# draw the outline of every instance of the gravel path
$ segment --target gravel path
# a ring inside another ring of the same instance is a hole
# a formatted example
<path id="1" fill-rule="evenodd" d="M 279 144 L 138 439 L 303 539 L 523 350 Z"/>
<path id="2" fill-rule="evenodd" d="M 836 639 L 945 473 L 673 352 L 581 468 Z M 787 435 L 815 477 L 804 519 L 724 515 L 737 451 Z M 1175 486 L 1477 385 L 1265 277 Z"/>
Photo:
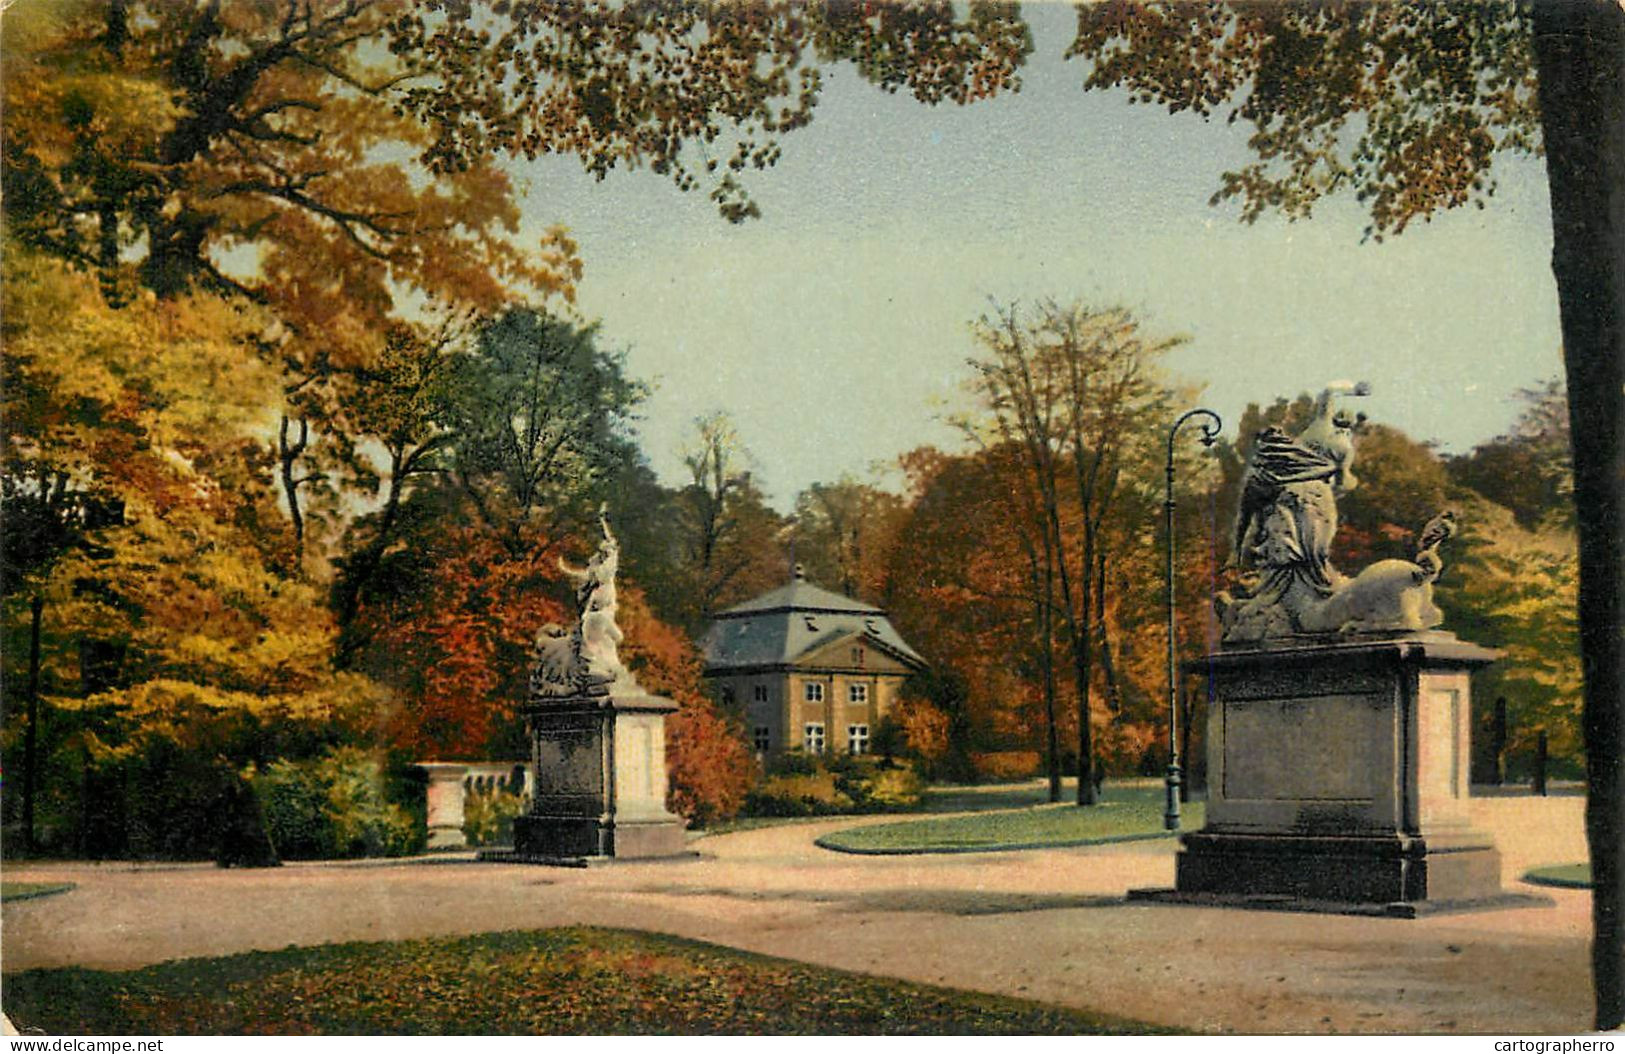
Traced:
<path id="1" fill-rule="evenodd" d="M 854 822 L 847 818 L 700 838 L 698 859 L 569 869 L 456 862 L 345 866 L 297 865 L 266 871 L 69 864 L 6 867 L 7 880 L 76 882 L 72 893 L 4 905 L 0 950 L 5 971 L 65 965 L 123 969 L 170 959 L 319 943 L 588 924 L 660 931 L 825 965 L 1095 1009 L 1202 1031 L 1340 1033 L 1575 1033 L 1589 1028 L 1589 893 L 1544 889 L 1555 905 L 1409 920 L 1325 916 L 1124 903 L 1127 888 L 1172 885 L 1174 845 L 1171 840 L 1085 848 L 943 856 L 859 857 L 819 850 L 812 839 Z M 1528 867 L 1585 859 L 1581 797 L 1476 799 L 1477 823 L 1493 831 L 1504 854 L 1507 889 L 1531 891 L 1516 880 Z"/>

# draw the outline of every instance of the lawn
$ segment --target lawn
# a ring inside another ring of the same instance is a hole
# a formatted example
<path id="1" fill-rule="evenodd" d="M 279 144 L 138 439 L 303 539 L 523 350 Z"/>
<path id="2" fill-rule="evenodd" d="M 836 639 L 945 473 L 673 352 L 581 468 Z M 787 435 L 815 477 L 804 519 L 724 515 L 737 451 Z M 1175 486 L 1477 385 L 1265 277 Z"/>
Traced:
<path id="1" fill-rule="evenodd" d="M 75 888 L 75 883 L 7 882 L 0 882 L 0 902 L 8 902 L 36 898 L 69 891 Z"/>
<path id="2" fill-rule="evenodd" d="M 1150 785 L 1108 786 L 1100 805 L 1084 808 L 1063 804 L 923 819 L 851 828 L 826 835 L 816 842 L 824 848 L 852 853 L 883 854 L 977 852 L 1084 845 L 1172 836 L 1163 827 L 1164 798 L 1162 788 Z M 1206 804 L 1194 800 L 1182 806 L 1183 830 L 1192 830 L 1202 825 Z"/>
<path id="3" fill-rule="evenodd" d="M 792 962 L 684 939 L 633 931 L 573 928 L 379 943 L 354 943 L 171 962 L 124 973 L 75 969 L 37 970 L 4 977 L 4 1010 L 20 1028 L 38 1028 L 49 1034 L 472 1034 L 1135 1034 L 1160 1031 L 1133 1021 L 1019 1000 L 897 981 Z"/>
<path id="4" fill-rule="evenodd" d="M 1590 864 L 1585 863 L 1548 866 L 1534 869 L 1523 875 L 1523 880 L 1533 884 L 1564 888 L 1590 889 L 1592 884 Z"/>

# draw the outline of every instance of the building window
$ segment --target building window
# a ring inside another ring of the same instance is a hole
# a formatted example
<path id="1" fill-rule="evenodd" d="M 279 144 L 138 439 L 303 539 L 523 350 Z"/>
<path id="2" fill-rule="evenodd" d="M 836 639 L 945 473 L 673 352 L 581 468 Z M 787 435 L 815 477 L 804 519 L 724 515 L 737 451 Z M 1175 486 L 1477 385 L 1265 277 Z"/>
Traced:
<path id="1" fill-rule="evenodd" d="M 754 749 L 759 753 L 767 753 L 771 748 L 771 734 L 770 727 L 758 725 L 753 728 L 753 741 Z"/>
<path id="2" fill-rule="evenodd" d="M 863 755 L 869 752 L 870 733 L 868 724 L 855 724 L 848 726 L 849 753 L 853 755 Z"/>
<path id="3" fill-rule="evenodd" d="M 864 666 L 865 659 L 863 647 L 854 647 L 852 650 L 852 660 L 854 665 L 860 668 Z"/>
<path id="4" fill-rule="evenodd" d="M 849 686 L 849 703 L 854 704 L 866 704 L 868 701 L 868 685 L 864 684 L 853 684 Z"/>
<path id="5" fill-rule="evenodd" d="M 768 701 L 768 690 L 766 685 L 761 684 L 753 685 L 753 697 L 754 701 L 764 703 Z"/>
<path id="6" fill-rule="evenodd" d="M 804 698 L 807 703 L 822 703 L 824 700 L 824 685 L 821 683 L 806 683 L 804 686 Z"/>
<path id="7" fill-rule="evenodd" d="M 804 736 L 803 745 L 806 753 L 821 755 L 825 750 L 825 732 L 823 723 L 806 723 L 804 727 Z"/>
<path id="8" fill-rule="evenodd" d="M 720 692 L 721 702 L 725 706 L 732 707 L 736 701 L 734 688 L 729 685 L 723 685 Z"/>

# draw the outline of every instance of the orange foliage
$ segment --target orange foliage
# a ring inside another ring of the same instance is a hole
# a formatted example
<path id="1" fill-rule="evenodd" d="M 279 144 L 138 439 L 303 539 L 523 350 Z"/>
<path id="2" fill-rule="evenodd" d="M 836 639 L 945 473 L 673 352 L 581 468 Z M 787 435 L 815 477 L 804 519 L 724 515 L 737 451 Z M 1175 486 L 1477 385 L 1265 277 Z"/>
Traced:
<path id="1" fill-rule="evenodd" d="M 540 546 L 523 560 L 514 559 L 491 533 L 472 528 L 449 526 L 424 543 L 426 550 L 412 555 L 419 576 L 387 601 L 364 604 L 357 622 L 371 644 L 363 665 L 397 691 L 401 701 L 388 726 L 393 743 L 422 757 L 478 757 L 485 754 L 505 721 L 512 727 L 518 704 L 525 698 L 529 651 L 536 630 L 546 622 L 568 622 L 552 546 Z"/>
<path id="2" fill-rule="evenodd" d="M 692 643 L 678 630 L 654 617 L 641 590 L 626 585 L 619 592 L 619 621 L 626 635 L 620 650 L 623 661 L 632 669 L 646 690 L 673 699 L 681 708 L 667 720 L 667 765 L 670 782 L 670 806 L 699 825 L 736 814 L 755 779 L 756 768 L 739 726 L 719 711 L 701 686 L 701 661 Z"/>

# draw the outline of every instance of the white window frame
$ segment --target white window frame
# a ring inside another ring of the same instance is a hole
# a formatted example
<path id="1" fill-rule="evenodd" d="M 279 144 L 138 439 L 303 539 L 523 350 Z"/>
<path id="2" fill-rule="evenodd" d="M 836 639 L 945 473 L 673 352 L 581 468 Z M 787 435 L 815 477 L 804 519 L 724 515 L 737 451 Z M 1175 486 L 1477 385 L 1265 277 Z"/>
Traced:
<path id="1" fill-rule="evenodd" d="M 868 724 L 849 724 L 848 729 L 848 747 L 849 753 L 855 756 L 868 754 L 870 745 L 870 729 Z"/>
<path id="2" fill-rule="evenodd" d="M 868 684 L 849 684 L 849 703 L 856 705 L 866 705 L 869 701 Z"/>
<path id="3" fill-rule="evenodd" d="M 756 752 L 766 753 L 772 749 L 771 727 L 766 725 L 758 725 L 753 727 L 753 745 Z"/>
<path id="4" fill-rule="evenodd" d="M 824 754 L 826 746 L 825 728 L 823 722 L 808 722 L 803 725 L 803 748 L 808 754 L 820 755 Z"/>
<path id="5" fill-rule="evenodd" d="M 820 682 L 808 682 L 804 684 L 804 701 L 810 703 L 820 703 L 824 702 L 824 685 Z"/>

